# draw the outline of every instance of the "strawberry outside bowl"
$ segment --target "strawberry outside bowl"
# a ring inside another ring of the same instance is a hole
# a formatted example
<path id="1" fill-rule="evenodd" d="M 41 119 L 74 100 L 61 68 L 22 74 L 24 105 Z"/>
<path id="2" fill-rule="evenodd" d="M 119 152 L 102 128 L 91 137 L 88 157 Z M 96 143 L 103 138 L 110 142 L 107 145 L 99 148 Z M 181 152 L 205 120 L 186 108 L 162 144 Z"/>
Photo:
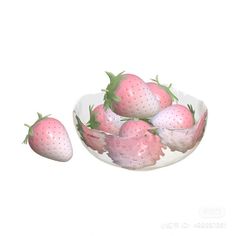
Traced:
<path id="1" fill-rule="evenodd" d="M 163 167 L 177 162 L 183 159 L 194 151 L 203 137 L 207 121 L 207 108 L 203 101 L 198 100 L 194 97 L 177 90 L 172 89 L 178 98 L 178 104 L 184 105 L 191 104 L 195 111 L 195 123 L 191 128 L 183 129 L 171 129 L 155 127 L 151 128 L 146 134 L 140 137 L 121 137 L 117 135 L 113 135 L 99 130 L 88 128 L 86 125 L 89 119 L 89 108 L 90 104 L 97 105 L 102 104 L 104 95 L 103 93 L 86 95 L 81 98 L 76 105 L 73 112 L 73 119 L 76 130 L 83 144 L 92 155 L 105 162 L 110 164 L 128 169 L 137 170 L 148 170 Z"/>

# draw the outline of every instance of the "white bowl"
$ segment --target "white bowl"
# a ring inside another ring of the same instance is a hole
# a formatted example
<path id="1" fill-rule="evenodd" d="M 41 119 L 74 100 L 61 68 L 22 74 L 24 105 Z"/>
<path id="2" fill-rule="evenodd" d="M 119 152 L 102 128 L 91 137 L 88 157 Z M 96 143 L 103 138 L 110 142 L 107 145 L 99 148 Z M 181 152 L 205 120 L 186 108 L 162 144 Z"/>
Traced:
<path id="1" fill-rule="evenodd" d="M 88 107 L 92 104 L 96 106 L 103 103 L 103 93 L 85 95 L 79 100 L 74 109 L 73 116 L 76 129 L 79 136 L 82 140 L 82 142 L 87 149 L 92 155 L 105 162 L 113 165 L 123 167 L 129 169 L 136 169 L 146 170 L 163 167 L 177 162 L 183 159 L 194 151 L 203 137 L 207 119 L 207 108 L 203 102 L 191 96 L 177 90 L 172 89 L 175 94 L 179 99 L 178 104 L 186 105 L 191 104 L 195 111 L 195 124 L 192 128 L 179 130 L 162 129 L 158 129 L 158 134 L 163 145 L 162 151 L 164 155 L 153 160 L 145 160 L 140 164 L 128 164 L 137 160 L 136 159 L 135 155 L 129 156 L 125 155 L 124 158 L 127 158 L 127 163 L 123 164 L 111 155 L 112 150 L 109 144 L 116 142 L 123 143 L 125 144 L 130 141 L 134 143 L 131 139 L 112 135 L 98 130 L 86 128 L 86 124 L 89 119 L 89 111 Z M 137 149 L 143 149 L 140 151 L 149 151 L 148 146 L 139 140 L 137 140 L 137 145 L 132 145 Z M 137 150 L 137 157 L 139 154 L 139 150 Z M 112 146 L 116 149 L 118 147 Z"/>

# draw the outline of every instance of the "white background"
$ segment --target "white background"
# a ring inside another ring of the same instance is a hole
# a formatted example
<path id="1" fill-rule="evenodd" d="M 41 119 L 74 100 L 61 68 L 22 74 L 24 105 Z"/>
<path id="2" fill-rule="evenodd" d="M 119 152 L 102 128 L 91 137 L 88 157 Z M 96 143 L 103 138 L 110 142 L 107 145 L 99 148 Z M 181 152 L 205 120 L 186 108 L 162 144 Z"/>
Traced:
<path id="1" fill-rule="evenodd" d="M 119 235 L 174 235 L 178 234 L 233 235 L 235 214 L 235 134 L 235 89 L 233 83 L 236 77 L 236 13 L 235 1 L 225 0 L 173 1 L 169 0 L 115 1 L 110 0 L 64 1 L 43 0 L 39 1 L 25 0 L 18 1 L 2 0 L 0 4 L 0 106 L 1 110 L 0 135 L 0 235 L 32 235 L 36 236 L 49 235 L 92 236 Z M 99 92 L 108 82 L 104 70 L 118 73 L 123 70 L 134 73 L 147 80 L 158 73 L 161 80 L 166 83 L 171 82 L 178 88 L 205 101 L 209 109 L 208 127 L 202 142 L 195 152 L 183 161 L 171 166 L 151 171 L 141 172 L 130 171 L 105 164 L 91 156 L 82 145 L 74 129 L 72 119 L 72 110 L 79 97 L 87 93 Z M 50 113 L 64 123 L 70 135 L 74 149 L 74 157 L 68 163 L 59 163 L 41 157 L 32 152 L 29 147 L 21 144 L 27 131 L 23 124 L 35 122 L 37 111 L 46 114 Z M 217 225 L 221 224 L 223 228 L 217 229 Z"/>

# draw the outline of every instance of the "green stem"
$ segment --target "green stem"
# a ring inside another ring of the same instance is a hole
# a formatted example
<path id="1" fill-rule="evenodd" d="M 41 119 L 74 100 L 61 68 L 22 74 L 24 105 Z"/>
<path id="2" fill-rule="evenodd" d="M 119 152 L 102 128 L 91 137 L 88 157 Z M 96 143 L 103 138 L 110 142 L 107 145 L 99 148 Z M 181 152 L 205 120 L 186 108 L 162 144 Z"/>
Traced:
<path id="1" fill-rule="evenodd" d="M 175 95 L 170 89 L 171 89 L 172 83 L 168 85 L 170 86 L 168 86 L 162 85 L 159 81 L 158 74 L 155 79 L 150 79 L 153 81 L 157 83 L 157 85 L 164 89 L 171 97 L 173 101 L 174 100 L 178 101 L 178 99 Z"/>
<path id="2" fill-rule="evenodd" d="M 195 110 L 194 110 L 192 105 L 191 104 L 187 104 L 187 105 L 189 109 L 192 114 L 194 122 L 195 123 L 196 122 L 195 119 Z"/>
<path id="3" fill-rule="evenodd" d="M 148 128 L 148 132 L 149 132 L 154 135 L 158 135 L 158 128 L 154 127 L 149 129 Z"/>

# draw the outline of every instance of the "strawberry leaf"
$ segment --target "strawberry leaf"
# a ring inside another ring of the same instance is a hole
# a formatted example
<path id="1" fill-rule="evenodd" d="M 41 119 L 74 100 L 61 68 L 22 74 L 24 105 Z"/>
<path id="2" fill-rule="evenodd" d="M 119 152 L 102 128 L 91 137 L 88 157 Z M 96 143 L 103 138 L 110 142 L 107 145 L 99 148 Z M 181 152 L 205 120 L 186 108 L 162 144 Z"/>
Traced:
<path id="1" fill-rule="evenodd" d="M 155 128 L 151 128 L 147 130 L 149 132 L 154 135 L 158 135 L 158 128 L 154 127 Z"/>
<path id="2" fill-rule="evenodd" d="M 29 143 L 28 142 L 29 137 L 32 136 L 33 136 L 33 128 L 35 125 L 37 123 L 44 119 L 48 118 L 50 115 L 51 114 L 44 116 L 42 114 L 37 112 L 38 118 L 34 123 L 34 124 L 30 126 L 31 125 L 25 124 L 23 125 L 27 127 L 28 127 L 28 133 L 22 143 L 25 144 Z"/>
<path id="3" fill-rule="evenodd" d="M 134 120 L 133 118 L 127 118 L 129 117 L 120 119 L 120 121 L 126 121 L 124 122 Z"/>
<path id="4" fill-rule="evenodd" d="M 191 104 L 187 104 L 188 108 L 192 114 L 194 121 L 195 124 L 195 110 L 194 110 L 192 105 Z"/>
<path id="5" fill-rule="evenodd" d="M 101 124 L 97 121 L 96 116 L 96 112 L 93 111 L 93 107 L 95 107 L 90 105 L 89 107 L 90 119 L 87 123 L 87 126 L 92 129 L 97 129 L 100 125 Z"/>
<path id="6" fill-rule="evenodd" d="M 114 103 L 118 103 L 120 100 L 120 96 L 119 98 L 116 94 L 116 91 L 121 81 L 124 77 L 123 76 L 124 71 L 116 75 L 116 76 L 110 72 L 106 72 L 106 73 L 110 79 L 110 82 L 105 90 L 102 90 L 105 92 L 104 97 L 104 108 L 107 110 L 109 107 L 112 111 L 113 109 L 113 105 Z"/>
<path id="7" fill-rule="evenodd" d="M 84 130 L 83 132 L 83 123 L 82 122 L 77 115 L 75 117 L 77 121 L 76 127 L 79 133 L 80 133 L 81 139 L 81 140 L 85 142 L 83 134 Z"/>

